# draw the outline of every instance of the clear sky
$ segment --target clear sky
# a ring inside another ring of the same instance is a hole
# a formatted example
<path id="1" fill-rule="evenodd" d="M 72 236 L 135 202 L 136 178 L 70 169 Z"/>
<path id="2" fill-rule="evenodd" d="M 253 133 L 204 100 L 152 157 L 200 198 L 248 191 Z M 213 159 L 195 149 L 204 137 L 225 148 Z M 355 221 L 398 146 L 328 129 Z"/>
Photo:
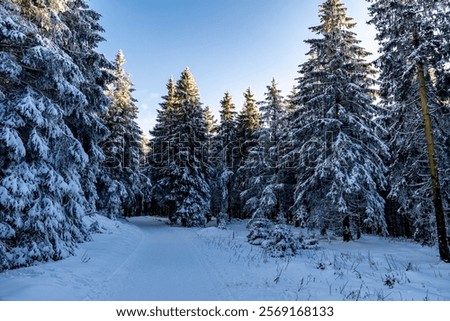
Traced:
<path id="1" fill-rule="evenodd" d="M 306 39 L 315 37 L 308 28 L 319 24 L 318 7 L 325 0 L 89 0 L 90 7 L 102 15 L 101 23 L 105 30 L 103 37 L 107 40 L 100 45 L 98 50 L 112 61 L 120 48 L 124 52 L 127 62 L 125 68 L 130 75 L 135 88 L 134 96 L 138 101 L 140 116 L 138 121 L 145 134 L 154 126 L 156 113 L 162 96 L 167 93 L 166 86 L 168 79 L 172 76 L 177 80 L 184 68 L 189 67 L 195 77 L 203 104 L 212 108 L 216 115 L 225 92 L 230 90 L 238 111 L 242 107 L 244 91 L 249 87 L 254 91 L 256 100 L 263 100 L 267 85 L 275 78 L 284 95 L 289 94 L 297 76 L 298 66 L 307 59 L 308 46 L 302 42 Z M 348 9 L 348 15 L 358 23 L 356 30 L 363 47 L 375 54 L 377 49 L 374 29 L 367 25 L 367 2 L 363 0 L 343 0 Z"/>

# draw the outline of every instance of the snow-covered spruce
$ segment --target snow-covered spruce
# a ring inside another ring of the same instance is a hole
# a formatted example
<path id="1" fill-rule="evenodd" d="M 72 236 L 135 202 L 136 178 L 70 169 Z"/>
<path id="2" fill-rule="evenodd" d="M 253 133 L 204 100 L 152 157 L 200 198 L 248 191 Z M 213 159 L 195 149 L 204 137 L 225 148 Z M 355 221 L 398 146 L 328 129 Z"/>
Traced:
<path id="1" fill-rule="evenodd" d="M 290 227 L 284 224 L 277 224 L 271 229 L 270 236 L 268 240 L 262 242 L 261 246 L 273 257 L 284 257 L 296 255 L 298 253 L 299 245 L 299 240 L 295 239 Z"/>
<path id="2" fill-rule="evenodd" d="M 255 217 L 251 220 L 249 222 L 247 226 L 248 232 L 247 239 L 250 244 L 256 245 L 260 245 L 267 240 L 270 239 L 271 233 L 273 229 L 274 225 L 272 221 L 268 219 L 263 217 L 263 215 L 256 213 Z"/>
<path id="3" fill-rule="evenodd" d="M 251 217 L 251 213 L 247 212 L 243 207 L 245 206 L 241 193 L 246 190 L 245 185 L 249 174 L 244 167 L 244 165 L 248 159 L 251 148 L 257 145 L 257 131 L 261 126 L 260 115 L 253 92 L 249 87 L 244 94 L 245 99 L 243 108 L 237 116 L 236 123 L 236 152 L 233 153 L 236 170 L 233 182 L 233 186 L 230 190 L 230 200 L 229 209 L 232 216 L 242 219 Z"/>
<path id="4" fill-rule="evenodd" d="M 230 92 L 226 92 L 223 98 L 220 102 L 220 123 L 217 127 L 217 135 L 212 138 L 212 152 L 213 180 L 211 184 L 211 215 L 217 217 L 217 222 L 219 227 L 224 228 L 231 217 L 235 216 L 236 207 L 234 205 L 233 197 L 237 197 L 234 191 L 235 175 L 238 168 L 236 158 L 237 142 L 236 129 L 236 117 L 235 106 Z"/>
<path id="5" fill-rule="evenodd" d="M 111 217 L 136 215 L 140 210 L 140 205 L 150 187 L 150 183 L 140 169 L 140 162 L 142 154 L 142 132 L 136 121 L 138 116 L 138 109 L 136 105 L 136 100 L 132 97 L 133 86 L 129 79 L 129 75 L 124 71 L 125 58 L 123 52 L 119 50 L 115 62 L 115 68 L 112 72 L 116 79 L 108 87 L 107 93 L 111 101 L 108 111 L 101 116 L 110 132 L 109 137 L 100 145 L 105 155 L 105 159 L 102 163 L 102 171 L 97 183 L 99 196 L 99 208 Z"/>
<path id="6" fill-rule="evenodd" d="M 384 162 L 388 155 L 388 148 L 377 134 L 382 130 L 376 120 L 379 111 L 374 104 L 374 87 L 373 70 L 365 60 L 368 53 L 359 46 L 355 34 L 351 31 L 355 24 L 346 14 L 346 7 L 338 0 L 327 0 L 319 7 L 320 25 L 309 29 L 322 37 L 305 41 L 310 45 L 310 59 L 300 66 L 297 90 L 299 95 L 294 99 L 298 107 L 293 114 L 288 136 L 292 146 L 289 157 L 296 160 L 297 180 L 295 191 L 294 214 L 309 227 L 318 227 L 323 231 L 330 229 L 342 235 L 345 240 L 349 240 L 365 232 L 386 233 L 386 223 L 384 217 L 384 199 L 380 193 L 386 185 Z"/>
<path id="7" fill-rule="evenodd" d="M 113 77 L 110 71 L 114 66 L 105 56 L 97 51 L 98 44 L 105 39 L 100 35 L 104 30 L 99 22 L 101 15 L 88 7 L 87 0 L 60 0 L 50 2 L 58 5 L 67 6 L 60 11 L 60 19 L 67 26 L 66 33 L 61 34 L 57 42 L 75 63 L 83 75 L 83 80 L 80 84 L 80 90 L 83 94 L 87 102 L 82 109 L 71 109 L 71 112 L 66 114 L 64 118 L 77 140 L 81 142 L 84 150 L 88 156 L 88 166 L 84 167 L 81 173 L 81 185 L 88 203 L 87 212 L 92 212 L 96 210 L 96 203 L 98 199 L 96 182 L 100 174 L 100 164 L 104 159 L 104 155 L 99 145 L 105 138 L 108 132 L 101 118 L 101 114 L 105 112 L 110 101 L 105 94 L 106 85 L 111 82 Z M 46 32 L 58 32 L 59 28 L 51 28 L 45 27 Z M 26 3 L 34 2 L 39 6 L 42 1 L 33 0 Z M 67 104 L 71 102 L 68 98 Z"/>
<path id="8" fill-rule="evenodd" d="M 266 100 L 259 103 L 261 115 L 262 126 L 254 133 L 256 145 L 250 148 L 248 157 L 240 170 L 244 178 L 241 198 L 244 204 L 244 211 L 248 217 L 253 217 L 256 211 L 260 211 L 264 213 L 265 217 L 273 221 L 279 219 L 282 224 L 286 219 L 284 216 L 286 209 L 284 205 L 285 198 L 285 186 L 279 182 L 280 152 L 279 147 L 282 129 L 285 124 L 287 111 L 285 101 L 273 78 L 271 85 L 267 86 Z"/>
<path id="9" fill-rule="evenodd" d="M 79 128 L 89 118 L 96 119 L 95 110 L 102 109 L 102 93 L 93 102 L 85 91 L 89 76 L 83 68 L 82 58 L 69 55 L 61 44 L 63 35 L 69 37 L 74 46 L 83 42 L 78 30 L 69 28 L 65 20 L 77 21 L 82 15 L 78 6 L 69 6 L 70 2 L 60 1 L 56 7 L 27 5 L 17 1 L 2 1 L 0 5 L 0 37 L 2 41 L 0 48 L 0 123 L 0 162 L 1 166 L 0 189 L 0 270 L 28 265 L 36 261 L 45 261 L 64 258 L 73 253 L 77 243 L 90 239 L 88 229 L 83 223 L 83 217 L 91 208 L 83 180 L 86 168 L 95 165 L 89 155 L 90 148 L 96 149 L 96 132 L 82 139 L 69 120 L 76 121 L 77 117 L 83 118 L 84 122 L 76 122 Z M 102 75 L 99 65 L 90 65 L 90 71 Z M 49 27 L 50 19 L 56 15 L 62 16 L 51 21 L 58 26 Z M 91 35 L 96 39 L 98 29 L 93 29 Z M 85 48 L 82 52 L 89 54 L 93 48 Z M 91 16 L 91 23 L 95 23 L 95 16 Z M 83 116 L 90 109 L 89 116 Z M 65 12 L 64 20 L 61 12 Z M 76 3 L 83 4 L 83 0 Z"/>
<path id="10" fill-rule="evenodd" d="M 169 95 L 173 93 L 173 101 L 160 112 L 158 121 L 167 122 L 167 126 L 163 123 L 159 123 L 154 127 L 158 135 L 152 143 L 161 144 L 163 148 L 159 150 L 162 155 L 160 166 L 152 168 L 154 180 L 153 191 L 157 202 L 169 218 L 171 222 L 189 227 L 194 226 L 204 226 L 210 210 L 210 187 L 208 182 L 211 172 L 211 168 L 208 157 L 204 157 L 208 151 L 208 141 L 207 125 L 204 115 L 204 109 L 200 101 L 198 89 L 193 76 L 189 69 L 184 69 L 172 92 L 169 86 Z"/>
<path id="11" fill-rule="evenodd" d="M 146 156 L 146 173 L 154 184 L 151 189 L 151 206 L 155 214 L 163 216 L 168 216 L 171 212 L 175 210 L 173 203 L 169 202 L 165 200 L 166 194 L 164 188 L 164 170 L 171 162 L 171 154 L 170 145 L 176 132 L 176 124 L 179 113 L 176 102 L 177 102 L 175 82 L 171 77 L 166 85 L 168 95 L 162 96 L 163 102 L 159 104 L 161 109 L 157 110 L 156 124 L 150 132 L 152 139 L 149 141 L 148 152 Z"/>

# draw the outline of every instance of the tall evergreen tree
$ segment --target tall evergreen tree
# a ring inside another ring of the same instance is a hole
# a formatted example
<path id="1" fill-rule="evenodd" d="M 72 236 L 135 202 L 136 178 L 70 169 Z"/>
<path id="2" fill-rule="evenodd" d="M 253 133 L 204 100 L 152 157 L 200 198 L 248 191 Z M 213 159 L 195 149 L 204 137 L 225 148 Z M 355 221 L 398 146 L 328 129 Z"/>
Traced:
<path id="1" fill-rule="evenodd" d="M 236 123 L 236 146 L 237 151 L 234 155 L 234 159 L 233 161 L 236 167 L 236 172 L 233 184 L 233 189 L 229 197 L 230 201 L 229 205 L 229 209 L 231 217 L 235 217 L 244 218 L 248 217 L 243 209 L 241 194 L 245 188 L 244 184 L 247 179 L 247 174 L 243 167 L 249 155 L 251 148 L 257 145 L 257 132 L 261 126 L 260 114 L 258 108 L 254 95 L 249 87 L 244 94 L 245 99 L 243 108 L 237 116 Z"/>
<path id="2" fill-rule="evenodd" d="M 153 169 L 160 178 L 155 184 L 164 194 L 161 199 L 161 204 L 167 208 L 169 217 L 172 223 L 179 223 L 185 226 L 203 226 L 209 213 L 210 203 L 210 187 L 208 183 L 210 172 L 209 158 L 205 157 L 208 152 L 208 144 L 207 125 L 204 115 L 204 110 L 200 101 L 198 89 L 193 76 L 189 69 L 184 69 L 175 87 L 174 103 L 175 117 L 171 123 L 173 127 L 164 139 L 169 145 L 169 154 L 165 166 Z"/>
<path id="3" fill-rule="evenodd" d="M 103 116 L 106 125 L 110 132 L 110 136 L 101 144 L 105 157 L 102 175 L 99 184 L 100 202 L 100 208 L 106 211 L 108 215 L 113 216 L 122 215 L 129 216 L 139 209 L 140 201 L 144 196 L 148 183 L 140 170 L 140 162 L 142 151 L 142 132 L 136 121 L 139 112 L 132 95 L 133 87 L 128 75 L 124 69 L 125 60 L 122 50 L 116 56 L 114 72 L 115 80 L 110 86 L 108 92 L 111 102 L 107 113 Z"/>
<path id="4" fill-rule="evenodd" d="M 76 138 L 80 141 L 89 158 L 89 165 L 85 167 L 81 175 L 82 188 L 89 203 L 89 211 L 95 210 L 98 197 L 95 183 L 100 175 L 100 165 L 104 158 L 102 150 L 99 146 L 104 140 L 108 131 L 100 117 L 107 109 L 110 102 L 105 93 L 106 86 L 113 80 L 110 70 L 114 68 L 113 64 L 102 55 L 96 51 L 99 43 L 104 40 L 101 34 L 104 30 L 99 22 L 101 15 L 88 7 L 87 0 L 49 0 L 55 2 L 66 3 L 67 8 L 60 13 L 59 18 L 67 27 L 68 33 L 62 35 L 59 39 L 60 46 L 71 58 L 83 74 L 84 81 L 80 85 L 80 90 L 86 98 L 87 103 L 83 109 L 74 109 L 66 115 L 65 120 Z"/>
<path id="5" fill-rule="evenodd" d="M 103 157 L 99 144 L 106 136 L 108 132 L 100 118 L 100 114 L 105 111 L 109 102 L 104 93 L 105 86 L 113 79 L 108 71 L 113 66 L 103 55 L 96 52 L 97 45 L 103 40 L 100 34 L 103 30 L 99 23 L 100 15 L 96 12 L 90 9 L 85 0 L 49 0 L 44 2 L 40 0 L 11 0 L 20 6 L 22 15 L 37 26 L 40 34 L 49 39 L 57 46 L 62 49 L 77 67 L 84 77 L 78 87 L 86 100 L 86 104 L 74 108 L 75 104 L 71 104 L 68 96 L 67 100 L 68 106 L 64 116 L 64 121 L 71 130 L 73 134 L 81 143 L 88 156 L 89 166 L 85 167 L 81 174 L 81 180 L 84 192 L 88 201 L 89 207 L 88 212 L 95 211 L 95 204 L 98 198 L 95 185 L 99 172 L 99 165 Z"/>
<path id="6" fill-rule="evenodd" d="M 300 76 L 298 80 L 298 106 L 292 126 L 295 147 L 292 151 L 298 159 L 298 173 L 295 194 L 295 216 L 309 225 L 320 227 L 322 231 L 329 229 L 341 234 L 346 242 L 363 231 L 386 233 L 386 224 L 384 218 L 384 201 L 380 193 L 386 183 L 383 156 L 387 155 L 387 148 L 377 135 L 376 124 L 373 120 L 377 112 L 373 102 L 373 70 L 365 60 L 368 53 L 361 47 L 352 30 L 355 25 L 352 19 L 346 16 L 346 7 L 338 0 L 327 0 L 320 6 L 319 15 L 321 24 L 309 29 L 322 37 L 305 41 L 310 45 L 310 59 L 300 66 Z"/>
<path id="7" fill-rule="evenodd" d="M 236 138 L 236 117 L 235 106 L 233 102 L 231 93 L 227 91 L 220 103 L 220 123 L 217 129 L 217 135 L 214 141 L 215 145 L 214 147 L 215 153 L 213 156 L 214 176 L 212 187 L 212 215 L 217 216 L 217 222 L 219 227 L 223 228 L 230 217 L 229 213 L 230 193 L 233 189 L 234 181 L 234 175 L 236 170 L 235 155 L 237 149 Z"/>
<path id="8" fill-rule="evenodd" d="M 249 217 L 263 217 L 275 221 L 277 218 L 284 222 L 285 216 L 281 208 L 282 199 L 279 199 L 281 186 L 278 184 L 279 148 L 280 136 L 287 111 L 284 97 L 281 94 L 274 79 L 268 87 L 267 85 L 266 100 L 259 103 L 259 108 L 261 115 L 261 128 L 256 132 L 257 140 L 257 145 L 251 148 L 249 152 L 249 156 L 241 169 L 245 174 L 244 190 L 241 194 L 244 204 L 244 209 Z"/>
<path id="9" fill-rule="evenodd" d="M 217 216 L 218 211 L 216 207 L 217 202 L 216 201 L 217 197 L 216 193 L 216 189 L 217 183 L 215 179 L 217 172 L 217 168 L 215 160 L 217 156 L 217 121 L 214 116 L 209 106 L 204 107 L 204 118 L 207 128 L 207 142 L 203 156 L 204 159 L 205 157 L 208 161 L 208 184 L 209 182 L 211 196 L 210 201 L 210 207 L 209 211 L 206 216 L 206 223 L 210 222 L 213 216 Z"/>
<path id="10" fill-rule="evenodd" d="M 156 213 L 161 215 L 168 216 L 175 210 L 174 203 L 165 201 L 166 193 L 164 189 L 164 169 L 170 164 L 173 157 L 171 153 L 171 148 L 176 131 L 177 121 L 179 117 L 179 113 L 176 94 L 176 85 L 174 79 L 170 78 L 167 84 L 167 95 L 161 97 L 164 101 L 160 104 L 160 108 L 157 112 L 156 124 L 150 133 L 152 137 L 150 143 L 149 152 L 147 156 L 148 174 L 153 184 L 151 191 L 151 204 Z"/>
<path id="11" fill-rule="evenodd" d="M 270 129 L 270 134 L 274 140 L 279 138 L 278 136 L 284 126 L 283 122 L 286 114 L 288 110 L 288 106 L 284 98 L 281 94 L 281 90 L 279 90 L 275 79 L 272 79 L 271 84 L 267 88 L 267 92 L 265 93 L 266 99 L 259 103 L 259 108 L 263 127 Z"/>
<path id="12" fill-rule="evenodd" d="M 395 133 L 391 143 L 394 154 L 394 161 L 391 167 L 391 189 L 390 196 L 398 203 L 399 213 L 410 217 L 414 222 L 414 236 L 418 239 L 425 241 L 436 238 L 438 243 L 440 256 L 443 261 L 450 262 L 450 253 L 447 240 L 446 221 L 440 176 L 448 166 L 448 159 L 443 150 L 435 146 L 445 146 L 447 137 L 444 128 L 440 127 L 448 116 L 448 106 L 440 100 L 442 91 L 438 88 L 445 82 L 446 67 L 450 54 L 448 50 L 449 39 L 450 7 L 447 2 L 435 0 L 430 1 L 420 0 L 373 0 L 369 10 L 372 16 L 371 22 L 378 30 L 377 38 L 380 42 L 382 55 L 379 60 L 381 71 L 381 91 L 384 103 L 392 108 L 392 129 Z M 422 127 L 422 134 L 416 129 Z"/>
<path id="13" fill-rule="evenodd" d="M 221 106 L 220 113 L 220 124 L 217 129 L 218 133 L 219 148 L 221 155 L 221 159 L 224 166 L 234 172 L 237 167 L 235 160 L 237 152 L 236 139 L 236 116 L 235 105 L 233 101 L 231 93 L 227 91 L 223 98 L 220 102 Z"/>
<path id="14" fill-rule="evenodd" d="M 244 105 L 241 111 L 237 117 L 237 132 L 238 140 L 240 147 L 240 152 L 241 156 L 240 158 L 239 165 L 242 165 L 245 161 L 246 157 L 248 156 L 248 152 L 251 147 L 255 145 L 255 138 L 254 133 L 259 129 L 261 125 L 260 116 L 257 104 L 253 93 L 249 87 L 244 94 L 245 100 Z"/>
<path id="15" fill-rule="evenodd" d="M 278 189 L 279 198 L 283 200 L 279 204 L 280 208 L 279 209 L 285 217 L 288 223 L 294 223 L 297 227 L 300 223 L 300 220 L 293 218 L 294 198 L 294 192 L 297 181 L 296 177 L 297 175 L 298 160 L 295 154 L 295 146 L 294 142 L 298 142 L 298 137 L 293 136 L 291 129 L 297 116 L 294 112 L 299 108 L 298 101 L 298 89 L 294 85 L 290 93 L 287 97 L 285 104 L 286 110 L 280 123 L 281 127 L 278 133 L 277 146 L 277 157 L 276 178 Z"/>
<path id="16" fill-rule="evenodd" d="M 67 116 L 86 109 L 89 101 L 82 89 L 87 80 L 77 63 L 59 46 L 58 39 L 53 32 L 70 30 L 58 17 L 59 9 L 67 2 L 57 1 L 38 6 L 36 1 L 8 1 L 0 2 L 0 123 L 0 270 L 27 265 L 33 262 L 64 258 L 73 253 L 77 243 L 89 239 L 88 227 L 83 223 L 83 216 L 91 209 L 82 185 L 82 175 L 89 162 L 89 157 L 67 120 Z M 51 23 L 44 18 L 52 17 Z M 30 15 L 31 9 L 36 10 Z"/>
<path id="17" fill-rule="evenodd" d="M 286 224 L 291 222 L 290 211 L 292 204 L 292 184 L 286 178 L 283 160 L 283 156 L 280 152 L 284 151 L 284 146 L 281 141 L 287 124 L 287 117 L 292 110 L 282 95 L 274 79 L 273 79 L 265 94 L 265 100 L 259 103 L 261 115 L 261 127 L 256 133 L 257 145 L 249 149 L 249 155 L 244 165 L 241 169 L 245 174 L 244 189 L 241 195 L 244 204 L 244 209 L 251 218 L 248 225 L 249 232 L 247 238 L 251 244 L 260 245 L 272 256 L 281 257 L 293 255 L 297 253 L 298 242 Z"/>

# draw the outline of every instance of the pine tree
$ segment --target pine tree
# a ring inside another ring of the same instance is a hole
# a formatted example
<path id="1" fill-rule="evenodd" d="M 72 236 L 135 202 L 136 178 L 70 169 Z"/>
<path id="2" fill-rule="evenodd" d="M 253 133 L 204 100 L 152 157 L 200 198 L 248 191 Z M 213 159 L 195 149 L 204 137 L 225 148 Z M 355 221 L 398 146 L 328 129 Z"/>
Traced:
<path id="1" fill-rule="evenodd" d="M 236 153 L 232 153 L 234 157 L 233 162 L 236 167 L 236 172 L 233 184 L 233 189 L 229 196 L 229 211 L 231 217 L 246 218 L 247 216 L 245 213 L 240 195 L 245 189 L 244 184 L 247 179 L 247 174 L 243 167 L 249 155 L 251 148 L 257 145 L 257 136 L 256 134 L 261 125 L 260 116 L 256 101 L 253 93 L 249 87 L 244 94 L 245 100 L 244 105 L 236 120 Z"/>
<path id="2" fill-rule="evenodd" d="M 166 166 L 153 169 L 158 172 L 155 176 L 162 177 L 154 184 L 165 193 L 160 203 L 170 210 L 168 214 L 172 223 L 179 223 L 185 226 L 204 226 L 210 205 L 210 187 L 208 183 L 210 172 L 210 167 L 208 155 L 208 142 L 207 127 L 202 106 L 200 101 L 198 89 L 193 76 L 189 69 L 185 69 L 176 84 L 174 110 L 176 110 L 170 131 L 164 139 L 169 145 L 169 153 Z"/>
<path id="3" fill-rule="evenodd" d="M 244 105 L 242 109 L 237 118 L 237 134 L 240 151 L 240 159 L 238 164 L 241 165 L 245 162 L 246 157 L 248 156 L 248 152 L 251 147 L 255 145 L 255 138 L 254 133 L 259 129 L 261 125 L 260 120 L 260 116 L 255 98 L 253 93 L 249 87 L 244 94 L 245 100 Z"/>
<path id="4" fill-rule="evenodd" d="M 391 167 L 391 190 L 390 195 L 398 204 L 400 214 L 407 215 L 414 220 L 414 237 L 424 241 L 432 240 L 434 225 L 441 259 L 446 262 L 450 262 L 450 253 L 447 240 L 446 222 L 440 177 L 445 171 L 447 156 L 437 146 L 445 146 L 445 129 L 441 128 L 442 120 L 434 121 L 441 116 L 448 119 L 448 112 L 444 112 L 445 105 L 440 99 L 440 89 L 449 57 L 449 5 L 442 1 L 406 0 L 371 1 L 370 11 L 372 18 L 371 22 L 378 30 L 377 38 L 380 42 L 382 55 L 379 60 L 381 71 L 381 91 L 384 103 L 392 108 L 392 128 L 395 133 L 391 143 L 394 153 L 394 161 Z M 422 128 L 422 133 L 415 129 Z"/>
<path id="5" fill-rule="evenodd" d="M 261 245 L 271 256 L 280 257 L 296 255 L 298 247 L 298 242 L 287 225 L 289 218 L 287 214 L 291 204 L 289 195 L 292 190 L 286 185 L 280 172 L 280 167 L 283 163 L 280 152 L 281 140 L 289 111 L 288 106 L 274 78 L 265 93 L 266 99 L 259 103 L 261 118 L 261 128 L 256 131 L 257 145 L 251 148 L 245 164 L 241 169 L 245 174 L 244 191 L 240 194 L 245 205 L 244 209 L 251 218 L 248 224 L 249 232 L 247 238 L 251 244 Z"/>
<path id="6" fill-rule="evenodd" d="M 214 176 L 212 187 L 212 215 L 217 217 L 217 222 L 219 227 L 224 228 L 230 217 L 229 213 L 230 193 L 233 189 L 234 179 L 234 175 L 236 170 L 235 159 L 235 153 L 237 149 L 236 140 L 236 117 L 235 106 L 233 102 L 231 93 L 227 91 L 220 103 L 220 123 L 217 129 L 217 135 L 214 141 L 214 148 L 215 152 L 213 156 Z"/>
<path id="7" fill-rule="evenodd" d="M 288 108 L 285 102 L 284 98 L 281 94 L 281 90 L 279 90 L 275 79 L 272 79 L 271 84 L 267 88 L 267 92 L 265 93 L 266 99 L 265 101 L 259 103 L 260 107 L 259 107 L 261 115 L 261 121 L 263 122 L 263 126 L 270 129 L 271 135 L 274 140 L 278 140 L 278 136 L 281 131 L 283 127 L 283 121 L 287 112 Z"/>
<path id="8" fill-rule="evenodd" d="M 114 67 L 104 55 L 96 51 L 98 44 L 104 40 L 101 34 L 104 30 L 99 22 L 101 15 L 88 7 L 86 0 L 49 0 L 58 3 L 66 3 L 67 8 L 60 13 L 60 19 L 67 27 L 68 32 L 62 34 L 58 41 L 63 49 L 71 58 L 83 74 L 84 81 L 80 85 L 80 90 L 86 98 L 87 104 L 81 109 L 74 109 L 66 115 L 65 120 L 76 138 L 80 141 L 89 158 L 89 163 L 81 173 L 82 188 L 89 203 L 89 211 L 95 211 L 98 198 L 96 187 L 97 179 L 100 175 L 100 165 L 104 158 L 100 145 L 106 137 L 108 130 L 100 117 L 107 109 L 110 102 L 105 93 L 106 86 L 113 81 L 110 71 Z"/>
<path id="9" fill-rule="evenodd" d="M 167 84 L 167 94 L 161 98 L 165 101 L 160 104 L 161 109 L 157 111 L 156 125 L 150 133 L 152 137 L 150 143 L 149 152 L 147 156 L 148 170 L 148 174 L 153 184 L 151 191 L 151 206 L 158 215 L 168 216 L 176 210 L 173 202 L 164 201 L 166 194 L 164 187 L 164 169 L 170 165 L 173 157 L 171 150 L 173 144 L 173 140 L 176 132 L 177 121 L 179 114 L 176 93 L 176 85 L 174 79 L 170 78 Z"/>
<path id="10" fill-rule="evenodd" d="M 284 221 L 285 217 L 284 213 L 279 209 L 283 200 L 279 198 L 281 187 L 278 183 L 277 177 L 279 161 L 279 149 L 280 137 L 287 111 L 284 99 L 273 78 L 271 85 L 267 86 L 266 98 L 265 101 L 259 103 L 260 107 L 261 119 L 262 127 L 256 132 L 257 140 L 257 145 L 251 148 L 249 152 L 249 156 L 241 170 L 245 174 L 244 191 L 240 194 L 245 205 L 244 209 L 248 216 L 253 218 L 262 216 L 273 221 L 277 219 Z"/>
<path id="11" fill-rule="evenodd" d="M 113 67 L 104 56 L 95 51 L 99 43 L 104 40 L 100 35 L 103 30 L 99 23 L 100 15 L 96 12 L 90 9 L 85 0 L 48 0 L 44 3 L 40 0 L 11 0 L 20 6 L 22 15 L 37 26 L 40 34 L 52 41 L 55 45 L 62 49 L 77 67 L 84 77 L 78 87 L 87 103 L 80 105 L 72 104 L 68 96 L 64 120 L 74 135 L 81 143 L 88 156 L 89 166 L 85 166 L 81 174 L 81 183 L 89 205 L 88 212 L 93 212 L 98 198 L 96 188 L 96 179 L 99 173 L 100 162 L 104 157 L 99 146 L 100 142 L 104 140 L 108 131 L 100 118 L 100 114 L 105 111 L 109 101 L 104 92 L 106 86 L 112 79 L 108 70 Z"/>
<path id="12" fill-rule="evenodd" d="M 322 37 L 305 41 L 310 45 L 310 59 L 300 66 L 300 76 L 298 80 L 298 88 L 297 108 L 292 126 L 292 133 L 294 148 L 291 153 L 298 159 L 298 172 L 295 193 L 295 217 L 310 226 L 317 226 L 324 232 L 329 229 L 341 234 L 345 241 L 349 241 L 354 235 L 359 236 L 363 231 L 386 233 L 386 224 L 384 218 L 384 201 L 380 193 L 386 183 L 383 156 L 387 156 L 387 148 L 377 135 L 376 124 L 373 120 L 378 112 L 373 103 L 373 70 L 365 60 L 369 53 L 359 46 L 353 31 L 355 24 L 352 19 L 346 16 L 346 7 L 338 0 L 327 0 L 320 6 L 319 15 L 321 24 L 309 29 Z"/>
<path id="13" fill-rule="evenodd" d="M 67 30 L 64 24 L 51 15 L 48 6 L 40 6 L 33 17 L 27 15 L 27 9 L 31 8 L 32 1 L 24 2 L 16 1 L 20 6 L 15 5 L 10 1 L 1 1 L 0 6 L 0 106 L 0 165 L 0 270 L 28 265 L 35 261 L 44 261 L 63 258 L 73 253 L 77 243 L 89 239 L 88 227 L 83 223 L 83 217 L 89 208 L 88 201 L 82 188 L 82 172 L 89 163 L 89 157 L 82 145 L 66 122 L 66 117 L 75 110 L 79 111 L 87 107 L 88 100 L 82 89 L 86 79 L 77 64 L 58 44 L 56 39 L 48 38 L 44 30 L 51 30 L 52 26 L 44 19 L 40 20 L 41 15 L 55 18 L 59 30 Z"/>
<path id="14" fill-rule="evenodd" d="M 280 208 L 279 209 L 285 217 L 287 222 L 299 226 L 300 221 L 293 218 L 294 199 L 293 197 L 297 179 L 296 180 L 298 159 L 295 154 L 295 146 L 294 142 L 298 142 L 298 138 L 292 135 L 292 124 L 294 124 L 297 117 L 295 113 L 299 106 L 297 102 L 299 93 L 296 86 L 293 87 L 285 103 L 286 110 L 281 121 L 281 127 L 278 134 L 277 153 L 276 179 L 278 186 L 278 193 L 279 197 L 282 201 L 279 204 Z"/>
<path id="15" fill-rule="evenodd" d="M 101 145 L 105 155 L 104 169 L 99 184 L 100 202 L 100 208 L 106 211 L 107 215 L 114 217 L 120 215 L 131 216 L 139 208 L 140 202 L 144 197 L 144 192 L 149 184 L 140 170 L 140 162 L 142 151 L 142 132 L 136 121 L 138 114 L 138 109 L 136 105 L 136 100 L 132 97 L 133 86 L 129 79 L 129 75 L 124 70 L 125 59 L 122 50 L 116 56 L 114 72 L 115 80 L 111 85 L 108 92 L 111 102 L 107 113 L 103 117 L 106 125 L 110 132 L 110 137 Z"/>
<path id="16" fill-rule="evenodd" d="M 233 102 L 231 93 L 227 91 L 223 98 L 220 102 L 221 106 L 220 113 L 220 124 L 217 129 L 218 134 L 219 148 L 221 156 L 222 165 L 227 168 L 234 172 L 237 167 L 235 160 L 236 160 L 236 154 L 237 149 L 236 142 L 236 116 L 235 105 Z"/>
<path id="17" fill-rule="evenodd" d="M 213 216 L 217 216 L 218 211 L 216 207 L 217 201 L 216 189 L 217 183 L 215 179 L 217 172 L 216 173 L 217 168 L 216 164 L 215 159 L 217 155 L 217 121 L 214 116 L 209 106 L 204 107 L 204 118 L 207 128 L 207 142 L 203 156 L 205 158 L 208 160 L 208 184 L 209 182 L 211 196 L 210 201 L 210 206 L 209 211 L 206 215 L 206 223 L 209 223 L 212 219 Z"/>

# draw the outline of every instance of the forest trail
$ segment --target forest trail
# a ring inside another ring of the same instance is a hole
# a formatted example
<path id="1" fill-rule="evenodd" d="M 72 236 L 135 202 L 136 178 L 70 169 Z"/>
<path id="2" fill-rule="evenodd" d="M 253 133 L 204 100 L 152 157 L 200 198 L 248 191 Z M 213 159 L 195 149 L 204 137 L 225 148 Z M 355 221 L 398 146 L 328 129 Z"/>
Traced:
<path id="1" fill-rule="evenodd" d="M 190 229 L 175 227 L 169 227 L 163 220 L 145 218 L 132 218 L 132 224 L 138 227 L 143 236 L 129 256 L 112 274 L 104 286 L 104 291 L 100 295 L 99 300 L 146 300 L 150 301 L 161 300 L 227 300 L 231 299 L 226 292 L 220 290 L 221 281 L 218 274 L 211 270 L 211 265 L 205 262 L 206 254 L 201 252 L 198 236 Z"/>

